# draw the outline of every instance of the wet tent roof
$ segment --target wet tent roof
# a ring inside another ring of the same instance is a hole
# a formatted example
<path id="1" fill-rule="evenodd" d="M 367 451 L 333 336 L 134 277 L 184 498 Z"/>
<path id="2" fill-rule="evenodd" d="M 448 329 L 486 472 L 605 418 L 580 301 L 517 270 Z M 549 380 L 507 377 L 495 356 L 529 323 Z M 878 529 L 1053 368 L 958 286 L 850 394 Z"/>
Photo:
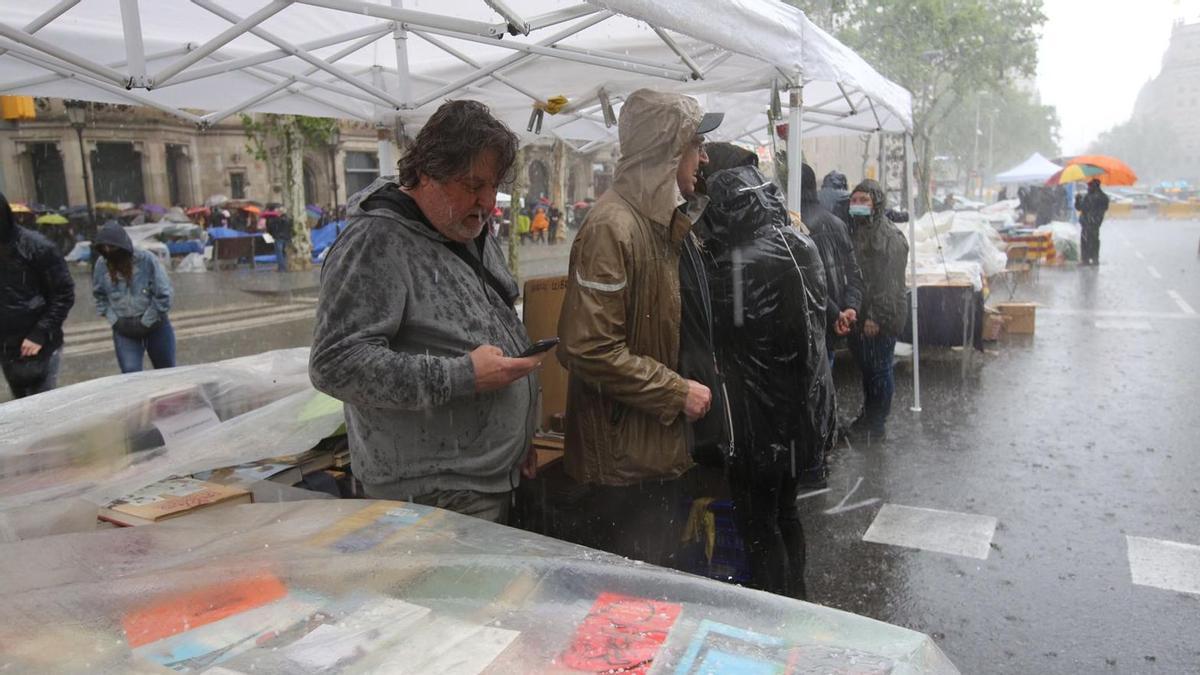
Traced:
<path id="1" fill-rule="evenodd" d="M 398 108 L 409 126 L 419 126 L 445 97 L 468 97 L 484 100 L 515 129 L 525 130 L 533 101 L 563 95 L 568 109 L 548 118 L 543 131 L 581 142 L 609 138 L 596 97 L 601 89 L 614 101 L 645 85 L 700 95 L 754 92 L 747 99 L 710 99 L 710 106 L 742 117 L 727 128 L 761 127 L 771 82 L 802 75 L 811 134 L 858 132 L 879 129 L 898 132 L 912 127 L 909 92 L 882 77 L 858 56 L 810 22 L 798 9 L 770 0 L 742 0 L 738 3 L 646 0 L 510 0 L 505 4 L 521 22 L 533 25 L 529 35 L 504 35 L 505 20 L 483 0 L 406 0 L 402 10 L 359 0 L 255 1 L 219 4 L 210 0 L 119 3 L 139 8 L 139 15 L 122 14 L 111 0 L 56 1 L 31 0 L 6 8 L 0 34 L 0 90 L 10 93 L 156 105 L 198 123 L 215 121 L 241 110 L 373 120 Z M 411 79 L 408 91 L 398 86 L 395 28 L 403 26 Z M 54 7 L 70 7 L 54 17 Z"/>

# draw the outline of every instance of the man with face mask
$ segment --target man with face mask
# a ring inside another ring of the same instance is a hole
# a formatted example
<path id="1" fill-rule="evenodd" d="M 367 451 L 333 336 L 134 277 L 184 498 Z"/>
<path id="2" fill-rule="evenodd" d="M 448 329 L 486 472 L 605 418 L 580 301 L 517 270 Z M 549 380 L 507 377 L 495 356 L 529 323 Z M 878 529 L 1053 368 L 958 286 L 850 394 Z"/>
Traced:
<path id="1" fill-rule="evenodd" d="M 864 395 L 864 412 L 851 426 L 851 434 L 869 440 L 883 440 L 894 389 L 893 361 L 896 339 L 905 326 L 907 304 L 905 277 L 908 244 L 904 236 L 887 216 L 886 194 L 875 180 L 868 179 L 861 182 L 851 194 L 849 205 L 850 226 L 855 255 L 863 275 L 863 294 L 857 323 L 850 337 L 850 347 L 862 374 Z"/>
<path id="2" fill-rule="evenodd" d="M 63 257 L 52 243 L 40 235 L 16 224 L 9 202 L 0 193 L 0 363 L 14 399 L 50 390 L 55 387 L 61 360 L 62 326 L 74 302 L 74 284 Z"/>
<path id="3" fill-rule="evenodd" d="M 324 262 L 309 374 L 316 388 L 344 402 L 353 470 L 370 498 L 411 501 L 503 523 L 522 469 L 530 477 L 534 468 L 532 446 L 538 387 L 535 371 L 545 354 L 520 358 L 531 342 L 513 306 L 519 291 L 487 223 L 494 209 L 498 187 L 509 173 L 517 153 L 517 137 L 481 103 L 464 100 L 444 103 L 421 129 L 408 153 L 400 160 L 398 177 L 382 177 L 349 199 L 349 221 Z"/>
<path id="4" fill-rule="evenodd" d="M 562 341 L 556 355 L 569 373 L 564 468 L 571 478 L 592 488 L 585 536 L 595 537 L 582 542 L 655 564 L 670 564 L 679 534 L 669 525 L 679 504 L 678 478 L 692 466 L 686 439 L 686 424 L 708 414 L 712 398 L 709 387 L 679 375 L 681 306 L 679 268 L 682 242 L 700 216 L 707 200 L 696 193 L 697 173 L 705 159 L 703 134 L 716 128 L 724 115 L 704 114 L 695 100 L 686 96 L 639 89 L 624 102 L 619 122 L 620 156 L 612 188 L 595 203 L 572 245 L 566 292 L 558 326 Z"/>

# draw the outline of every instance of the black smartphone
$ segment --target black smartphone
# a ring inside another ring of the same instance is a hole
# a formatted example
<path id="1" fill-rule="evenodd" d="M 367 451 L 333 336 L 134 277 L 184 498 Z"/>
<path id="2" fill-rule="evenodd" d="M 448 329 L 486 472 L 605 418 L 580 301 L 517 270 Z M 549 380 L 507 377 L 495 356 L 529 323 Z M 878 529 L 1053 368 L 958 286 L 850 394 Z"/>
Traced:
<path id="1" fill-rule="evenodd" d="M 533 356 L 549 350 L 555 347 L 560 341 L 558 337 L 553 337 L 537 341 L 517 357 L 522 358 Z"/>

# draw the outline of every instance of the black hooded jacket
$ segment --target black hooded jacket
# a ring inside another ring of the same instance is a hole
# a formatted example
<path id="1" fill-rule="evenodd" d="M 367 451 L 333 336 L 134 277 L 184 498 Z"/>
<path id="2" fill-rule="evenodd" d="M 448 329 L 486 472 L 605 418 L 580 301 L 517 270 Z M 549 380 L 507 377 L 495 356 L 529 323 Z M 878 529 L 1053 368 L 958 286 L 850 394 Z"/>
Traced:
<path id="1" fill-rule="evenodd" d="M 1098 183 L 1089 183 L 1087 192 L 1082 197 L 1076 196 L 1077 208 L 1081 211 L 1080 220 L 1081 226 L 1099 228 L 1102 223 L 1109 205 L 1110 200 Z"/>
<path id="2" fill-rule="evenodd" d="M 908 259 L 908 244 L 903 234 L 887 216 L 887 197 L 878 182 L 866 178 L 853 190 L 871 195 L 874 207 L 870 216 L 862 218 L 853 218 L 849 223 L 856 256 L 863 274 L 863 298 L 856 330 L 862 330 L 866 320 L 873 320 L 885 336 L 899 336 L 904 329 L 907 319 L 906 270 Z"/>
<path id="3" fill-rule="evenodd" d="M 848 206 L 850 193 L 848 189 L 848 183 L 844 174 L 835 170 L 824 176 L 821 187 L 817 194 L 822 206 L 845 223 L 849 222 Z"/>
<path id="4" fill-rule="evenodd" d="M 718 356 L 726 378 L 734 427 L 735 453 L 731 459 L 758 471 L 787 471 L 793 475 L 820 465 L 832 439 L 835 422 L 834 392 L 825 346 L 825 274 L 816 244 L 792 225 L 778 188 L 755 167 L 740 167 L 715 173 L 707 182 L 710 203 L 706 213 L 713 237 L 710 243 L 716 266 L 710 279 Z"/>
<path id="5" fill-rule="evenodd" d="M 863 292 L 862 273 L 855 256 L 847 225 L 839 218 L 826 209 L 819 199 L 816 187 L 815 174 L 810 166 L 803 164 L 802 171 L 801 216 L 819 250 L 825 272 L 827 292 L 826 313 L 827 329 L 831 332 L 841 312 L 848 309 L 860 310 Z"/>
<path id="6" fill-rule="evenodd" d="M 7 200 L 0 194 L 0 356 L 17 359 L 22 340 L 27 339 L 42 346 L 42 354 L 49 354 L 63 344 L 62 326 L 74 302 L 74 284 L 65 260 L 55 246 L 41 235 L 16 225 Z"/>

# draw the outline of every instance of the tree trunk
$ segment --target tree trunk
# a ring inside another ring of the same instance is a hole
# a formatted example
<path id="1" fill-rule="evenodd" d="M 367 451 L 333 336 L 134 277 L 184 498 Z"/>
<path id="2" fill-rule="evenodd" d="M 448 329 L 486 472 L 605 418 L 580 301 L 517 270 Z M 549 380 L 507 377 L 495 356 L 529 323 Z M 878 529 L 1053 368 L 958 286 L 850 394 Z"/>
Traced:
<path id="1" fill-rule="evenodd" d="M 914 134 L 914 149 L 919 159 L 917 164 L 916 177 L 918 183 L 917 202 L 916 208 L 919 214 L 923 214 L 932 211 L 932 204 L 930 190 L 933 174 L 932 170 L 933 144 L 926 131 L 921 124 L 916 124 Z"/>
<path id="2" fill-rule="evenodd" d="M 296 125 L 294 116 L 288 116 L 285 128 L 285 150 L 283 184 L 283 201 L 287 214 L 291 219 L 293 228 L 292 239 L 288 247 L 288 271 L 308 270 L 311 266 L 312 250 L 303 193 L 303 167 L 304 139 Z"/>

